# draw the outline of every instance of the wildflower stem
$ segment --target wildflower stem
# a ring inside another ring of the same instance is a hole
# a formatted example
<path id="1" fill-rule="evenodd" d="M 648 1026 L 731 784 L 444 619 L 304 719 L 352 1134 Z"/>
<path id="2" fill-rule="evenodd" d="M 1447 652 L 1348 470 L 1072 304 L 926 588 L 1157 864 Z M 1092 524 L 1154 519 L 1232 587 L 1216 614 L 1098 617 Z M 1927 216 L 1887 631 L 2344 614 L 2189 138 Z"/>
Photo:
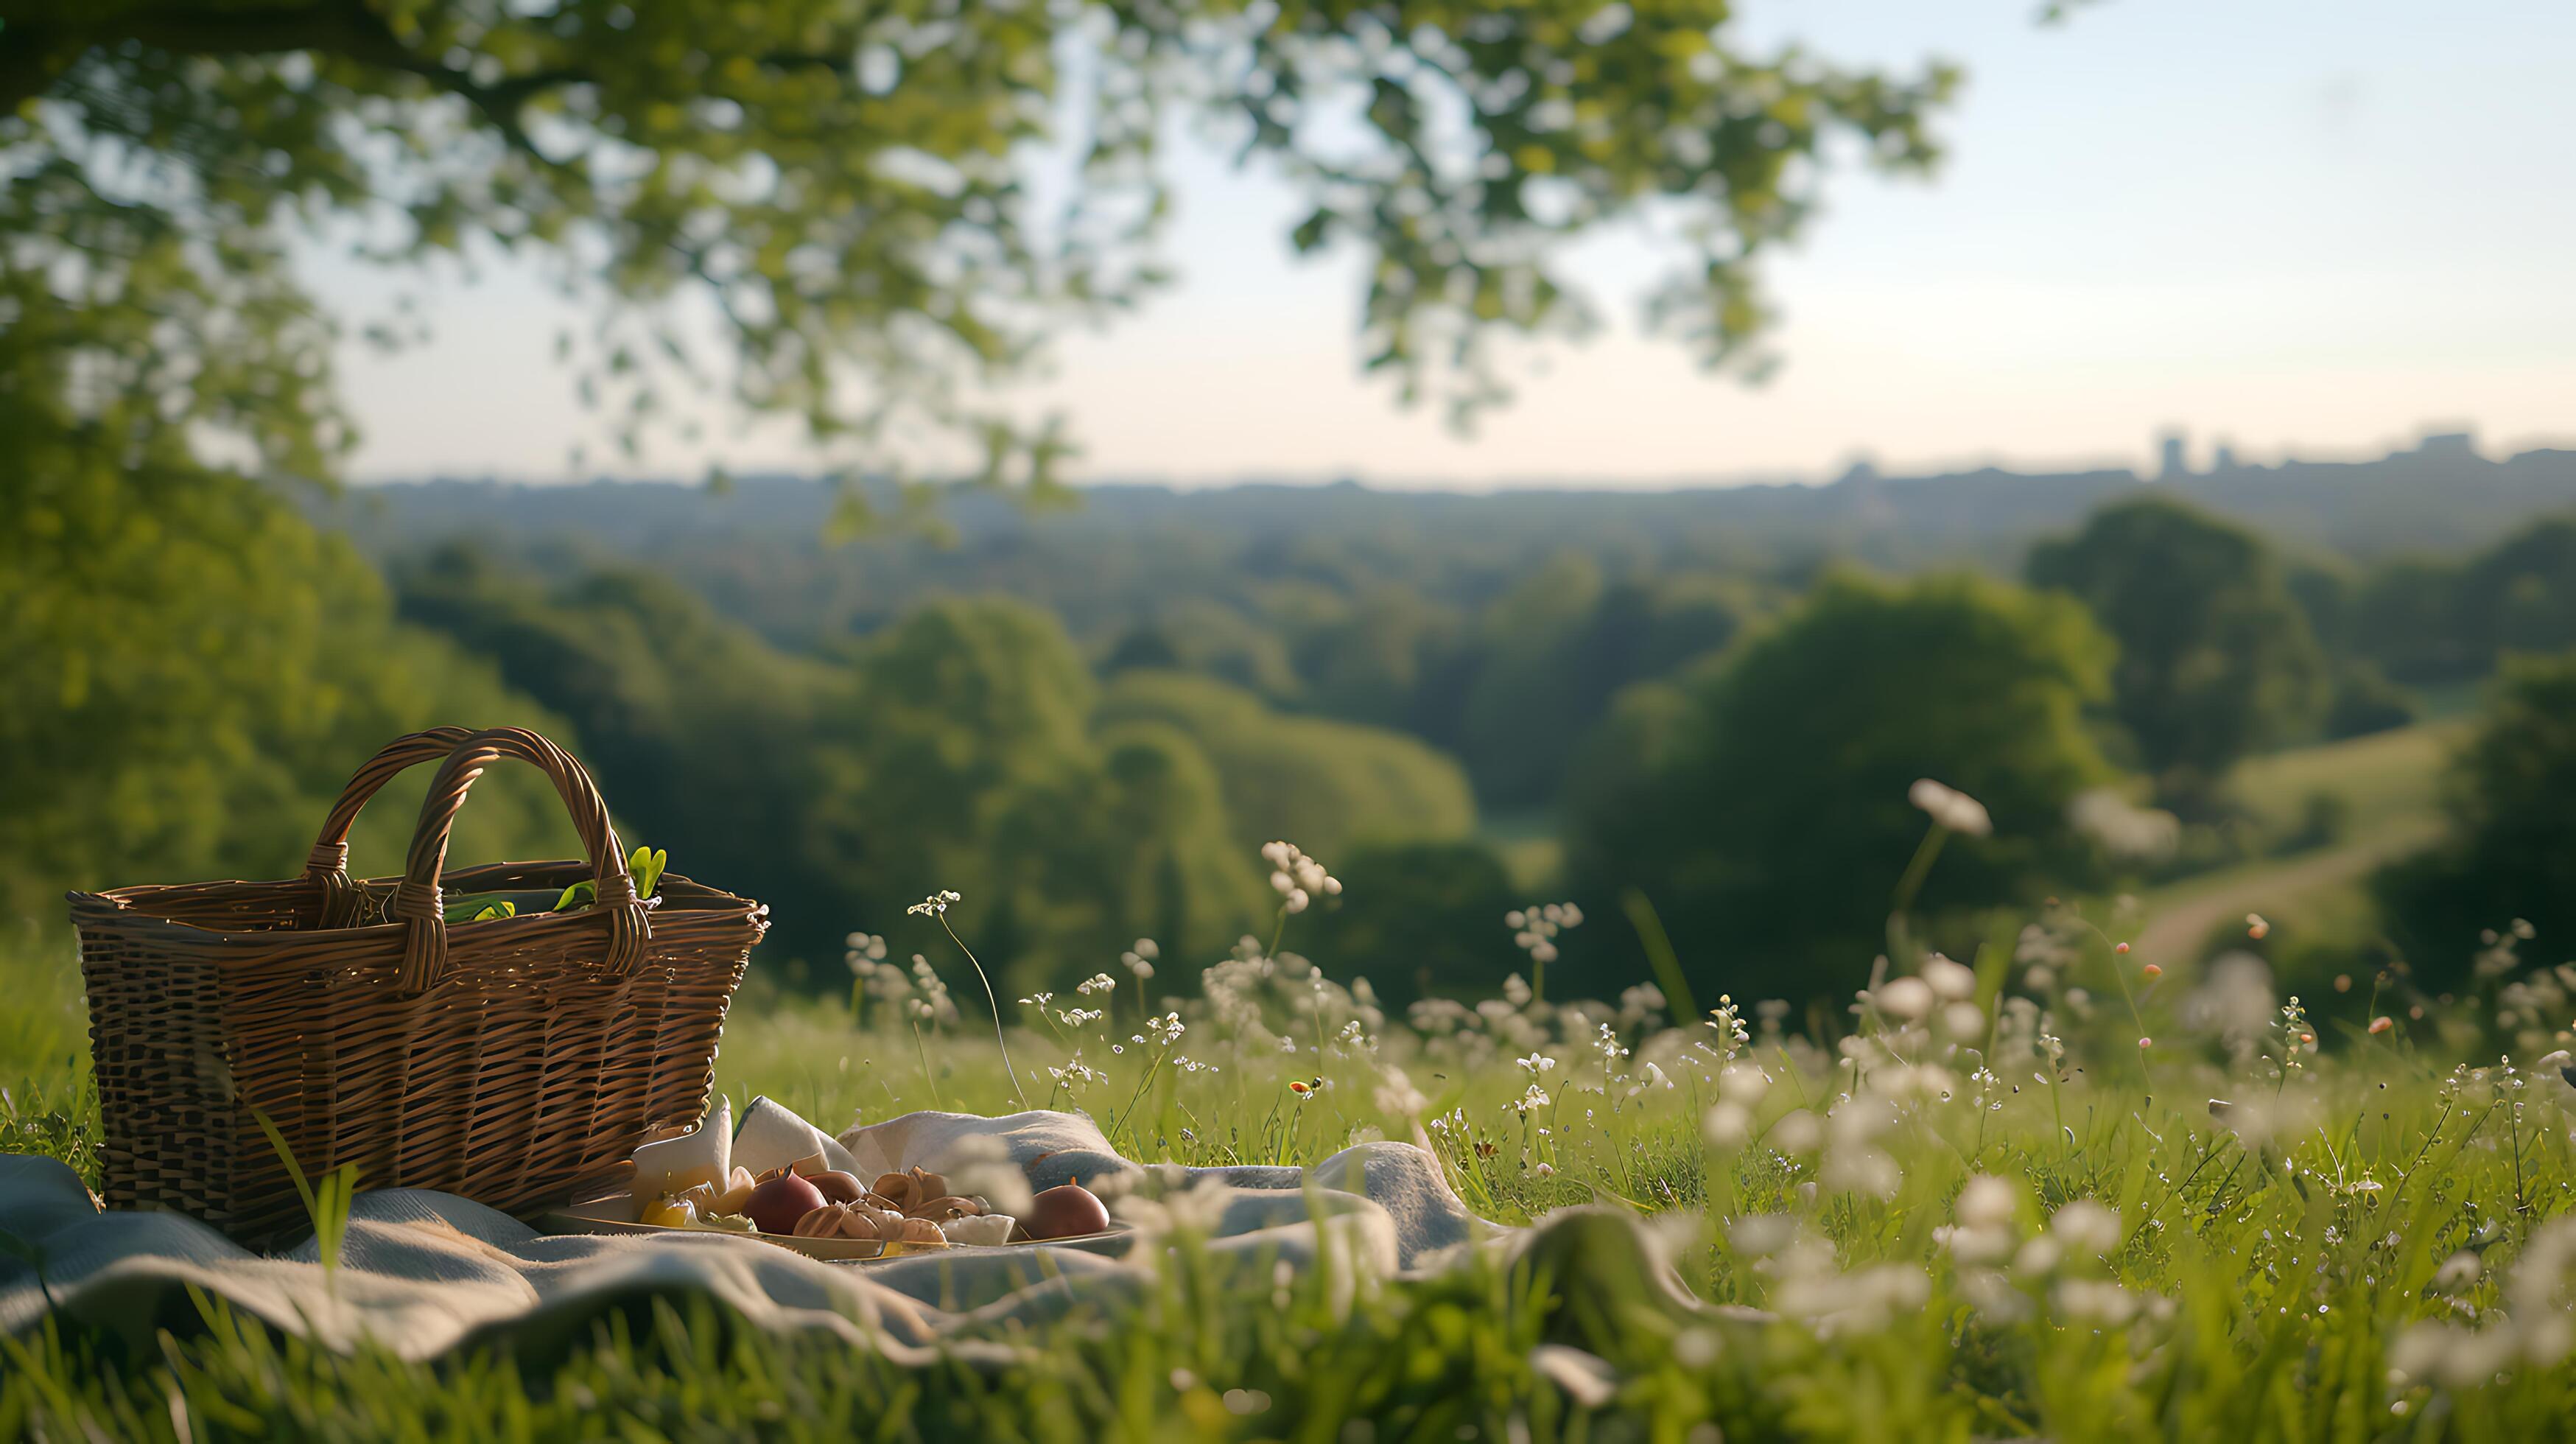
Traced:
<path id="1" fill-rule="evenodd" d="M 939 1097 L 926 1050 L 926 1042 L 923 1037 L 917 1017 L 911 1024 L 927 1088 L 930 1093 L 934 1108 L 945 1108 Z"/>
<path id="2" fill-rule="evenodd" d="M 2141 1039 L 2148 1037 L 2150 1033 L 2126 973 L 2120 965 L 2120 954 L 2110 937 L 2101 928 L 2079 914 L 2078 922 L 2103 944 L 2110 961 L 2110 969 L 2119 985 Z M 2147 1091 L 2147 1099 L 2151 1104 L 2153 1097 L 2152 1074 L 2146 1058 L 2147 1048 L 2138 1049 L 2138 1059 Z"/>
<path id="3" fill-rule="evenodd" d="M 1931 824 L 1899 881 L 1891 900 L 1891 912 L 1900 920 L 1905 917 L 1949 835 L 1949 828 L 1937 820 Z"/>
<path id="4" fill-rule="evenodd" d="M 1325 1026 L 1322 1011 L 1323 992 L 1321 975 L 1319 968 L 1310 988 L 1311 1013 L 1316 1039 L 1317 1067 L 1319 1071 L 1324 1065 L 1326 1043 Z"/>
<path id="5" fill-rule="evenodd" d="M 1676 1018 L 1695 1018 L 1701 1015 L 1681 968 L 1677 954 L 1650 901 L 1641 889 L 1630 887 L 1622 893 L 1622 906 L 1640 940 L 1649 962 L 1675 1011 Z"/>
<path id="6" fill-rule="evenodd" d="M 2120 987 L 2142 1042 L 2150 1035 L 2125 971 L 2120 965 L 2118 953 L 2109 953 L 2110 967 Z M 2146 1048 L 2141 1046 L 2136 1053 L 2146 1091 L 2147 1101 L 2152 1103 L 2154 1086 Z"/>
<path id="7" fill-rule="evenodd" d="M 1128 1103 L 1122 1110 L 1115 1126 L 1126 1129 L 1131 1142 L 1137 1141 L 1133 1131 L 1133 1115 L 1141 1099 L 1169 1056 L 1173 1045 L 1165 1044 L 1153 1061 L 1142 1074 Z"/>
<path id="8" fill-rule="evenodd" d="M 1025 1111 L 1029 1106 L 1015 1067 L 1008 1052 L 1003 1016 L 999 1011 L 997 999 L 988 977 L 973 953 L 955 932 L 943 909 L 934 914 L 943 930 L 969 961 L 986 993 L 990 1012 L 994 1022 L 997 1044 L 1016 1099 Z"/>
<path id="9" fill-rule="evenodd" d="M 2515 1211 L 2517 1215 L 2527 1215 L 2530 1211 L 2525 1188 L 2522 1151 L 2519 1135 L 2520 1102 L 2516 1100 L 2509 1103 L 2507 1107 L 2515 1180 Z"/>

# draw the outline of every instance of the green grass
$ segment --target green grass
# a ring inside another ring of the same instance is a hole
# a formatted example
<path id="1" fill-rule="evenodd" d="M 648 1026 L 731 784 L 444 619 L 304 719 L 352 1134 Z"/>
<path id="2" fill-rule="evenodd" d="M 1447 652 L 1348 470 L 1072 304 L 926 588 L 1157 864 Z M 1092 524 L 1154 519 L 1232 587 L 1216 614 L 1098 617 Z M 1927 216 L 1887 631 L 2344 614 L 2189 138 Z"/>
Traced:
<path id="1" fill-rule="evenodd" d="M 2359 834 L 2431 818 L 2438 812 L 2440 776 L 2451 752 L 2469 734 L 2470 719 L 2455 718 L 2422 723 L 2386 732 L 2249 758 L 2237 767 L 2231 780 L 2238 796 L 2267 832 L 2286 833 L 2300 827 L 2310 798 L 2321 793 L 2339 797 L 2348 809 L 2349 824 Z"/>
<path id="2" fill-rule="evenodd" d="M 1562 885 L 1564 866 L 1564 845 L 1561 834 L 1562 820 L 1552 809 L 1538 809 L 1485 817 L 1481 820 L 1475 836 L 1495 851 L 1516 888 L 1533 895 L 1556 890 Z"/>
<path id="3" fill-rule="evenodd" d="M 2379 933 L 2362 883 L 2378 865 L 2430 843 L 2442 834 L 2441 778 L 2452 752 L 2467 736 L 2469 721 L 2451 719 L 2251 758 L 2240 764 L 2230 779 L 2232 792 L 2248 814 L 2251 833 L 2268 847 L 2298 844 L 2226 866 L 2178 878 L 2146 892 L 2141 903 L 2149 929 L 2137 936 L 2141 946 L 2163 963 L 2201 961 L 2220 945 L 2243 946 L 2244 914 L 2254 911 L 2284 926 L 2286 940 L 2326 938 L 2357 953 Z M 2340 832 L 2330 837 L 2313 836 L 2312 800 L 2332 797 L 2341 816 Z M 2298 982 L 2304 986 L 2318 956 L 2312 949 Z"/>
<path id="4" fill-rule="evenodd" d="M 1189 1162 L 1314 1161 L 1364 1137 L 1421 1138 L 1479 1213 L 1512 1224 L 1579 1202 L 1646 1215 L 1691 1292 L 1760 1313 L 1707 1313 L 1651 1288 L 1630 1229 L 1563 1226 L 1526 1259 L 1350 1288 L 1325 1272 L 1283 1282 L 1181 1250 L 1137 1296 L 1050 1322 L 981 1331 L 1000 1356 L 916 1368 L 818 1337 L 775 1338 L 667 1306 L 614 1312 L 578 1338 L 419 1363 L 318 1353 L 222 1314 L 140 1348 L 68 1328 L 0 1344 L 0 1437 L 189 1437 L 1241 1439 L 2526 1439 L 2563 1436 L 2576 1412 L 2566 1273 L 2576 1258 L 2576 1091 L 2532 1060 L 2565 1042 L 2566 990 L 2546 972 L 2413 1019 L 2410 996 L 2371 995 L 2349 1025 L 2183 1008 L 2178 975 L 2152 982 L 2068 914 L 2044 915 L 2022 960 L 1985 959 L 1965 1012 L 1902 1025 L 1903 989 L 1882 989 L 1848 1039 L 1759 1035 L 1726 1075 L 1721 1034 L 1695 1023 L 1544 1005 L 1412 1031 L 1285 959 L 1172 991 L 1186 1030 L 1171 1044 L 1138 1043 L 1143 1011 L 1124 979 L 1107 1025 L 1024 1024 L 1012 1040 L 1023 1068 L 1061 1065 L 1075 1046 L 1112 1076 L 1074 1096 L 1132 1156 Z M 850 1025 L 845 1006 L 754 993 L 729 1024 L 718 1079 L 729 1093 L 769 1092 L 831 1127 L 927 1105 L 997 1109 L 1009 1095 L 989 1033 Z M 40 938 L 0 950 L 0 986 L 38 1005 L 0 1036 L 0 1078 L 59 1105 L 59 1124 L 16 1130 L 6 1146 L 76 1152 L 90 1143 L 66 947 Z M 1607 1363 L 1599 1378 L 1568 1375 L 1554 1342 Z M 895 940 L 963 978 L 927 932 Z M 2454 1067 L 2507 1051 L 2522 1069 Z M 1328 1085 L 1301 1102 L 1286 1083 L 1320 1076 Z"/>

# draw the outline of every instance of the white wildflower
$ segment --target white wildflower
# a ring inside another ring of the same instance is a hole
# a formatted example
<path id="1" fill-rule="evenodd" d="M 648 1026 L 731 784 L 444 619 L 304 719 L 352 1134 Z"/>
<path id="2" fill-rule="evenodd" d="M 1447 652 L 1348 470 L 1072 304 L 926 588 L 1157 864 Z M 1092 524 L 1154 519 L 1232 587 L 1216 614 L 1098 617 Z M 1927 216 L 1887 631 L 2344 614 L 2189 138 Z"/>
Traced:
<path id="1" fill-rule="evenodd" d="M 1505 915 L 1505 924 L 1514 930 L 1514 943 L 1528 954 L 1534 963 L 1542 965 L 1557 959 L 1559 953 L 1554 941 L 1563 931 L 1580 925 L 1584 917 L 1577 906 L 1569 902 L 1537 905 L 1511 911 Z"/>
<path id="2" fill-rule="evenodd" d="M 1803 1108 L 1786 1113 L 1774 1122 L 1765 1135 L 1766 1144 L 1782 1153 L 1800 1156 L 1813 1155 L 1823 1142 L 1823 1124 L 1817 1113 Z"/>
<path id="3" fill-rule="evenodd" d="M 1395 1117 L 1406 1118 L 1418 1117 L 1429 1105 L 1429 1101 L 1400 1068 L 1388 1066 L 1384 1071 L 1373 1098 L 1379 1111 Z"/>
<path id="4" fill-rule="evenodd" d="M 1752 1136 L 1753 1117 L 1751 1109 L 1739 1102 L 1722 1099 L 1704 1113 L 1702 1123 L 1703 1138 L 1713 1147 L 1728 1150 L 1742 1148 Z"/>
<path id="5" fill-rule="evenodd" d="M 1960 1223 L 1974 1227 L 2009 1227 L 2018 1211 L 2019 1189 L 2008 1180 L 1990 1175 L 1978 1175 L 1970 1179 L 1960 1193 L 1954 1212 Z"/>
<path id="6" fill-rule="evenodd" d="M 1916 780 L 1909 790 L 1908 799 L 1912 804 L 1932 817 L 1935 823 L 1951 831 L 1975 837 L 1985 837 L 1992 833 L 1992 822 L 1986 808 L 1973 797 L 1930 778 Z"/>
<path id="7" fill-rule="evenodd" d="M 1936 953 L 1925 964 L 1920 976 L 1941 1001 L 1954 1003 L 1972 998 L 1976 992 L 1977 980 L 1973 969 Z"/>
<path id="8" fill-rule="evenodd" d="M 2140 1299 L 2115 1283 L 2107 1280 L 2063 1279 L 2055 1285 L 2053 1295 L 2058 1312 L 2072 1320 L 2091 1322 L 2117 1328 L 2131 1321 L 2139 1313 Z"/>
<path id="9" fill-rule="evenodd" d="M 1819 1180 L 1826 1188 L 1884 1198 L 1892 1197 L 1901 1181 L 1901 1170 L 1895 1159 L 1877 1145 L 1877 1139 L 1895 1124 L 1893 1108 L 1885 1099 L 1873 1095 L 1849 1099 L 1836 1108 L 1827 1119 L 1829 1139 Z"/>
<path id="10" fill-rule="evenodd" d="M 2122 1237 L 2120 1220 L 2116 1211 L 2092 1199 L 2077 1199 L 2061 1207 L 2052 1218 L 2049 1230 L 2065 1249 L 2081 1258 L 2107 1255 L 2119 1246 Z"/>
<path id="11" fill-rule="evenodd" d="M 2173 812 L 2135 806 L 2115 788 L 2096 788 L 2079 794 L 2068 803 L 2067 816 L 2071 828 L 2096 842 L 2105 852 L 2122 859 L 2150 862 L 2170 857 L 2180 843 L 2181 824 Z"/>
<path id="12" fill-rule="evenodd" d="M 908 915 L 938 916 L 944 914 L 951 904 L 962 901 L 962 895 L 954 891 L 941 891 L 929 895 L 923 902 L 910 906 L 907 910 Z"/>
<path id="13" fill-rule="evenodd" d="M 1338 895 L 1342 890 L 1340 881 L 1329 874 L 1323 866 L 1290 843 L 1274 841 L 1261 848 L 1263 858 L 1274 866 L 1269 881 L 1273 890 L 1282 896 L 1284 909 L 1291 913 L 1303 912 L 1317 897 Z"/>
<path id="14" fill-rule="evenodd" d="M 1720 1052 L 1723 1059 L 1731 1061 L 1750 1040 L 1750 1035 L 1742 1019 L 1740 1010 L 1729 994 L 1721 994 L 1718 1008 L 1711 1010 L 1709 1019 L 1704 1025 L 1717 1031 L 1721 1040 Z"/>
<path id="15" fill-rule="evenodd" d="M 1934 990 L 1922 979 L 1908 976 L 1895 979 L 1876 989 L 1869 997 L 1883 1011 L 1908 1022 L 1919 1020 L 1930 1012 L 1935 1002 Z"/>

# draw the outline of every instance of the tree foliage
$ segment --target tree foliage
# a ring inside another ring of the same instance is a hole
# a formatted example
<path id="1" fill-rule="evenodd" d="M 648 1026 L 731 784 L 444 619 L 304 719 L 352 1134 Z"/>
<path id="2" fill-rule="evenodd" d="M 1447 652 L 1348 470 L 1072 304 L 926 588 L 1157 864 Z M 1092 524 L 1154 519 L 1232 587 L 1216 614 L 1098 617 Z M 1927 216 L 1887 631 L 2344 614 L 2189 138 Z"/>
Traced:
<path id="1" fill-rule="evenodd" d="M 1501 8 L 1433 2 L 960 5 L 814 0 L 720 6 L 470 0 L 0 0 L 0 263 L 18 316 L 42 295 L 88 353 L 140 380 L 126 394 L 236 422 L 275 464 L 318 471 L 348 436 L 329 404 L 325 326 L 297 293 L 282 257 L 287 222 L 350 220 L 363 258 L 399 263 L 496 247 L 546 259 L 565 287 L 595 303 L 596 326 L 564 342 L 628 445 L 664 410 L 673 383 L 720 389 L 751 409 L 791 413 L 871 467 L 897 462 L 920 422 L 977 446 L 984 478 L 1047 481 L 1067 447 L 1061 433 L 978 397 L 1022 368 L 1054 325 L 1133 304 L 1161 279 L 1151 243 L 1171 201 L 1154 156 L 1170 115 L 1196 114 L 1300 193 L 1299 250 L 1349 247 L 1364 258 L 1363 350 L 1409 396 L 1436 388 L 1463 413 L 1502 397 L 1488 338 L 1583 330 L 1594 310 L 1563 278 L 1565 243 L 1611 222 L 1652 216 L 1677 253 L 1648 310 L 1710 363 L 1747 360 L 1766 319 L 1757 263 L 1807 222 L 1821 172 L 1847 151 L 1884 170 L 1921 171 L 1938 155 L 1927 125 L 1956 78 L 1940 64 L 1903 76 L 1835 67 L 1793 50 L 1754 55 L 1733 42 L 1725 0 L 1633 7 L 1555 0 Z M 137 299 L 163 309 L 120 348 L 89 317 Z M 689 306 L 715 313 L 720 349 L 690 346 Z"/>
<path id="2" fill-rule="evenodd" d="M 628 830 L 673 851 L 679 870 L 711 883 L 756 895 L 778 907 L 779 942 L 811 950 L 854 925 L 797 905 L 831 881 L 831 863 L 814 855 L 803 830 L 822 765 L 809 748 L 826 713 L 850 687 L 846 673 L 819 660 L 781 655 L 741 627 L 717 620 L 697 595 L 649 573 L 621 568 L 575 574 L 551 586 L 457 544 L 399 573 L 402 614 L 489 659 L 507 681 L 570 719 L 583 756 Z"/>
<path id="3" fill-rule="evenodd" d="M 2111 775 L 2083 716 L 2106 693 L 2110 645 L 2072 601 L 1955 575 L 1895 586 L 1845 574 L 1828 577 L 1808 600 L 1726 663 L 1625 697 L 1572 795 L 1568 867 L 1587 912 L 1614 919 L 1624 890 L 1639 887 L 1659 911 L 1695 981 L 1711 994 L 1802 997 L 1835 993 L 1863 979 L 1884 943 L 1892 880 L 1904 874 L 1929 820 L 1907 801 L 1910 784 L 1927 775 L 1980 798 L 1994 818 L 1992 838 L 1952 838 L 1919 904 L 1928 913 L 1949 915 L 2087 879 L 2086 852 L 2068 836 L 2067 802 Z"/>
<path id="4" fill-rule="evenodd" d="M 1365 837 L 1459 836 L 1474 825 L 1473 803 L 1457 766 L 1410 738 L 1350 724 L 1286 716 L 1211 678 L 1132 671 L 1100 685 L 1051 613 L 997 598 L 929 602 L 881 629 L 812 657 L 782 653 L 666 580 L 618 569 L 551 582 L 454 548 L 403 574 L 404 612 L 491 657 L 505 678 L 569 714 L 622 817 L 641 835 L 685 841 L 692 873 L 752 890 L 774 910 L 773 958 L 830 959 L 850 930 L 889 931 L 923 894 L 953 887 L 967 897 L 950 917 L 986 960 L 1031 987 L 1090 973 L 1138 936 L 1157 937 L 1176 964 L 1215 958 L 1274 907 L 1256 849 L 1272 837 L 1306 838 L 1320 852 Z"/>
<path id="5" fill-rule="evenodd" d="M 2352 645 L 2400 682 L 2421 685 L 2455 684 L 2488 676 L 2508 652 L 2545 653 L 2576 647 L 2576 516 L 2543 517 L 2481 552 L 2457 559 L 2408 558 L 2373 572 L 2354 587 L 2348 604 Z"/>
<path id="6" fill-rule="evenodd" d="M 2289 740 L 2315 722 L 2326 701 L 2325 661 L 2271 551 L 2255 533 L 2176 502 L 2152 498 L 2103 508 L 2075 536 L 2034 546 L 2027 567 L 2032 584 L 2065 591 L 2083 600 L 2120 646 L 2112 676 L 2112 704 L 2150 772 L 2186 791 L 2220 777 L 2241 755 Z"/>
<path id="7" fill-rule="evenodd" d="M 1504 915 L 1529 901 L 1517 895 L 1504 865 L 1487 846 L 1470 840 L 1359 844 L 1333 863 L 1345 889 L 1337 904 L 1298 929 L 1296 946 L 1340 975 L 1365 974 L 1383 1003 L 1397 1005 L 1432 996 L 1471 999 L 1500 995 L 1511 972 L 1529 972 L 1529 960 L 1513 943 Z"/>
<path id="8" fill-rule="evenodd" d="M 2564 956 L 2568 938 L 2576 936 L 2576 902 L 2567 885 L 2576 870 L 2576 743 L 2576 654 L 2509 659 L 2490 690 L 2480 730 L 2453 761 L 2444 802 L 2451 828 L 2437 847 L 2382 870 L 2373 883 L 2396 942 L 2431 991 L 2467 983 L 2482 934 L 2527 920 L 2551 957 Z"/>
<path id="9" fill-rule="evenodd" d="M 1466 692 L 1460 749 L 1486 798 L 1497 807 L 1528 808 L 1552 805 L 1564 783 L 1566 762 L 1606 712 L 1615 694 L 1632 683 L 1663 676 L 1728 644 L 1756 609 L 1754 587 L 1710 577 L 1632 577 L 1608 581 L 1588 559 L 1566 555 L 1527 579 L 1488 610 L 1473 687 Z"/>
<path id="10" fill-rule="evenodd" d="M 128 461 L 91 432 L 0 426 L 21 449 L 8 484 L 16 515 L 0 532 L 0 818 L 0 917 L 56 916 L 62 889 L 295 874 L 346 777 L 377 747 L 404 732 L 435 724 L 526 725 L 575 742 L 562 720 L 501 685 L 492 667 L 436 635 L 397 623 L 381 583 L 344 540 L 318 533 L 256 482 L 165 460 Z M 499 775 L 477 790 L 458 822 L 453 851 L 458 860 L 577 856 L 577 844 L 550 787 L 534 776 Z M 388 789 L 362 816 L 353 861 L 359 872 L 397 872 L 427 780 L 426 769 Z"/>
<path id="11" fill-rule="evenodd" d="M 1372 727 L 1276 712 L 1252 695 L 1213 679 L 1174 672 L 1135 672 L 1122 674 L 1111 682 L 1099 713 L 1104 722 L 1156 721 L 1191 737 L 1215 765 L 1238 842 L 1250 850 L 1272 839 L 1289 839 L 1332 865 L 1355 843 L 1457 838 L 1473 830 L 1477 810 L 1465 774 L 1454 760 L 1415 739 Z"/>

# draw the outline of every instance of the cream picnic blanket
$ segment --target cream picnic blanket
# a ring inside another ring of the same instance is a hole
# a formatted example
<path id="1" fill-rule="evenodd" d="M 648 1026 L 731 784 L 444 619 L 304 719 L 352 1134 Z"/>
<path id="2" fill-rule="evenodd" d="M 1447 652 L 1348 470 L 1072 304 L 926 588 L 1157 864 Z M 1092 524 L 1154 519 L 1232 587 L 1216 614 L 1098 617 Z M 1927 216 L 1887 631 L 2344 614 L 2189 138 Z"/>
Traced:
<path id="1" fill-rule="evenodd" d="M 1086 1117 L 1036 1110 L 1000 1118 L 917 1112 L 839 1136 L 864 1175 L 920 1164 L 1004 1202 L 1008 1190 L 1077 1180 L 1109 1197 L 1122 1216 L 1145 1222 L 1126 1258 L 1052 1247 L 949 1251 L 861 1266 L 837 1265 L 715 1234 L 654 1238 L 551 1235 L 458 1196 L 407 1188 L 363 1193 L 356 1199 L 336 1281 L 328 1284 L 311 1241 L 280 1257 L 254 1255 L 193 1220 L 170 1213 L 101 1214 L 74 1173 L 54 1160 L 0 1155 L 0 1329 L 20 1333 L 51 1313 L 147 1341 L 154 1328 L 199 1328 L 198 1289 L 274 1326 L 345 1350 L 367 1339 L 411 1359 L 497 1338 L 519 1343 L 572 1337 L 602 1316 L 656 1299 L 710 1299 L 764 1329 L 819 1328 L 915 1360 L 945 1346 L 972 1355 L 1012 1322 L 1033 1322 L 1086 1302 L 1111 1302 L 1144 1282 L 1162 1244 L 1155 1225 L 1182 1225 L 1210 1239 L 1213 1252 L 1265 1270 L 1309 1266 L 1329 1252 L 1344 1277 L 1436 1268 L 1472 1247 L 1530 1248 L 1534 1231 L 1502 1231 L 1473 1217 L 1424 1150 L 1388 1141 L 1350 1147 L 1314 1168 L 1144 1166 L 1118 1156 Z M 1632 1220 L 1595 1220 L 1635 1239 L 1620 1272 L 1653 1274 L 1651 1291 L 1668 1308 L 1696 1311 Z"/>

